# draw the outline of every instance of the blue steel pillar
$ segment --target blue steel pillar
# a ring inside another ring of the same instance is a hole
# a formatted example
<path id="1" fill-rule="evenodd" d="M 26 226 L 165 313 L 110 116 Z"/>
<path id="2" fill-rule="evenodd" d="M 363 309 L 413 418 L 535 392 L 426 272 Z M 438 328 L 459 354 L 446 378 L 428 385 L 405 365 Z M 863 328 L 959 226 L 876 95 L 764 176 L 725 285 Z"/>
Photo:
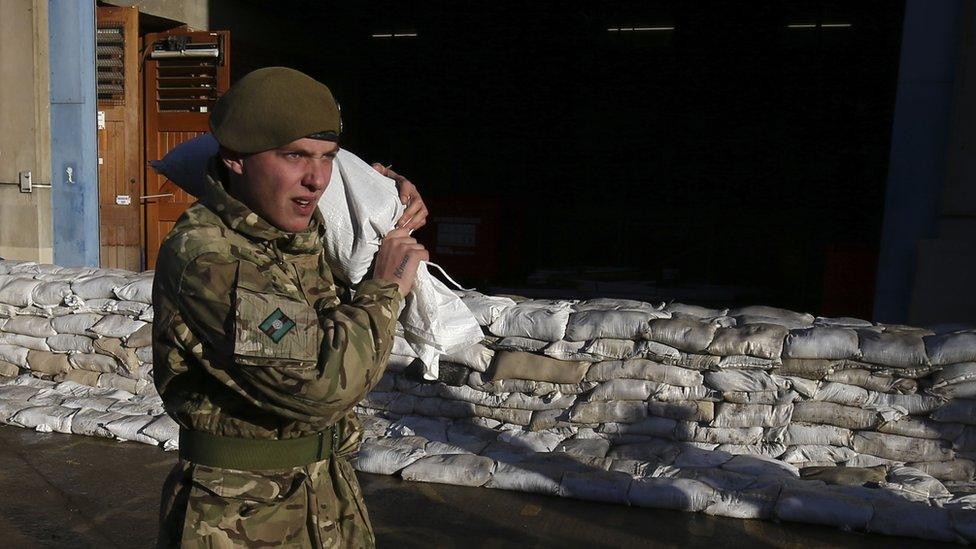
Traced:
<path id="1" fill-rule="evenodd" d="M 95 4 L 93 0 L 48 0 L 50 72 L 53 245 L 55 263 L 64 266 L 99 266 L 99 222 L 97 160 L 95 54 Z"/>
<path id="2" fill-rule="evenodd" d="M 919 239 L 933 238 L 938 233 L 938 208 L 947 169 L 947 153 L 950 134 L 954 80 L 959 48 L 964 0 L 906 0 L 898 83 L 874 309 L 874 321 L 904 323 L 908 315 Z"/>

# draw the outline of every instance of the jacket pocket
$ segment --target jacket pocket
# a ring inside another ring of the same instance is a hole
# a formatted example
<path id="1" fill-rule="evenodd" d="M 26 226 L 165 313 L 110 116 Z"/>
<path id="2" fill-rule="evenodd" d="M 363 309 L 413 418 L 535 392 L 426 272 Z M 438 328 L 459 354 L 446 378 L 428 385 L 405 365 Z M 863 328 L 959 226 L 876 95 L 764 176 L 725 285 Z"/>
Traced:
<path id="1" fill-rule="evenodd" d="M 322 333 L 315 310 L 307 304 L 279 294 L 258 292 L 239 284 L 236 289 L 235 304 L 234 355 L 239 362 L 252 365 L 263 365 L 270 359 L 292 362 L 317 363 Z"/>

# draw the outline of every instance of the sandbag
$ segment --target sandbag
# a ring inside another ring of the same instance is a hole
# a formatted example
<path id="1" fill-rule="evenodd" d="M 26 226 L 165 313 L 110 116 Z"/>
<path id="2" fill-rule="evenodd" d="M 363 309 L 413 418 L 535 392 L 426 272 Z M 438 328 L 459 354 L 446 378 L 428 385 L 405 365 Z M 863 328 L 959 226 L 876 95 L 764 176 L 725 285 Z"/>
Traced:
<path id="1" fill-rule="evenodd" d="M 872 429 L 880 422 L 876 412 L 869 410 L 825 402 L 796 402 L 793 406 L 792 420 L 812 424 L 831 425 L 848 429 Z"/>
<path id="2" fill-rule="evenodd" d="M 590 364 L 584 362 L 562 361 L 529 353 L 509 351 L 499 351 L 494 356 L 490 370 L 491 381 L 511 378 L 558 383 L 566 383 L 577 384 L 581 382 Z"/>
<path id="3" fill-rule="evenodd" d="M 140 276 L 135 279 L 114 289 L 114 295 L 121 300 L 128 301 L 134 301 L 148 304 L 152 304 L 152 294 L 153 276 Z"/>
<path id="4" fill-rule="evenodd" d="M 903 379 L 886 376 L 873 375 L 870 371 L 864 370 L 851 369 L 837 372 L 831 373 L 826 376 L 826 381 L 837 382 L 857 386 L 868 390 L 880 392 L 895 392 L 905 394 L 912 394 L 916 392 L 918 384 L 914 379 Z"/>
<path id="5" fill-rule="evenodd" d="M 776 406 L 762 405 L 746 405 L 722 402 L 717 404 L 715 416 L 712 425 L 716 427 L 778 427 L 788 425 L 793 411 L 793 404 Z"/>
<path id="6" fill-rule="evenodd" d="M 707 319 L 726 316 L 730 309 L 715 309 L 694 305 L 675 303 L 669 303 L 663 309 L 664 312 L 675 313 L 686 316 Z"/>
<path id="7" fill-rule="evenodd" d="M 575 312 L 570 315 L 565 331 L 565 339 L 571 341 L 583 341 L 600 338 L 610 338 L 634 340 L 641 338 L 647 329 L 647 322 L 665 315 L 651 309 L 638 311 L 632 310 L 584 310 Z"/>
<path id="8" fill-rule="evenodd" d="M 710 423 L 714 418 L 714 403 L 709 401 L 667 402 L 656 402 L 652 401 L 647 404 L 647 411 L 649 415 L 680 420 L 702 422 L 706 422 Z"/>
<path id="9" fill-rule="evenodd" d="M 909 503 L 893 503 L 875 504 L 875 511 L 867 527 L 867 531 L 894 536 L 903 536 L 948 542 L 958 542 L 963 538 L 957 534 L 952 525 L 949 511 L 941 508 Z"/>
<path id="10" fill-rule="evenodd" d="M 763 435 L 763 429 L 759 427 L 735 428 L 726 428 L 702 426 L 693 422 L 677 422 L 673 437 L 680 441 L 719 444 L 750 445 L 757 445 L 761 443 Z"/>
<path id="11" fill-rule="evenodd" d="M 767 519 L 771 517 L 783 484 L 774 480 L 763 480 L 748 488 L 720 494 L 720 500 L 707 507 L 704 512 L 709 515 L 743 519 Z"/>
<path id="12" fill-rule="evenodd" d="M 35 406 L 24 409 L 9 418 L 9 423 L 43 432 L 71 433 L 71 421 L 77 410 L 54 405 L 46 405 L 44 406 Z"/>
<path id="13" fill-rule="evenodd" d="M 642 336 L 646 339 L 658 342 L 686 352 L 696 353 L 705 351 L 713 339 L 718 328 L 716 323 L 698 320 L 693 318 L 679 317 L 667 319 L 654 319 L 649 321 L 645 331 Z"/>
<path id="14" fill-rule="evenodd" d="M 107 315 L 90 328 L 91 332 L 103 337 L 114 338 L 125 338 L 134 333 L 147 324 L 144 322 L 120 315 Z"/>
<path id="15" fill-rule="evenodd" d="M 504 337 L 513 336 L 524 337 L 551 342 L 563 339 L 572 310 L 570 302 L 559 301 L 551 302 L 530 302 L 519 303 L 512 307 L 505 309 L 489 327 L 489 331 L 493 334 Z"/>
<path id="16" fill-rule="evenodd" d="M 861 486 L 868 484 L 878 485 L 886 480 L 887 474 L 887 469 L 883 464 L 872 467 L 805 467 L 800 470 L 800 477 L 806 480 L 818 480 L 832 485 Z"/>
<path id="17" fill-rule="evenodd" d="M 94 299 L 110 299 L 115 297 L 114 288 L 126 285 L 129 281 L 127 278 L 119 276 L 111 276 L 97 273 L 86 277 L 82 277 L 76 280 L 71 283 L 71 292 L 85 300 Z"/>
<path id="18" fill-rule="evenodd" d="M 96 354 L 78 353 L 69 355 L 69 360 L 72 366 L 76 368 L 96 372 L 116 372 L 119 368 L 119 364 L 114 357 L 101 354 Z"/>
<path id="19" fill-rule="evenodd" d="M 963 424 L 942 423 L 919 417 L 907 416 L 896 421 L 884 422 L 876 428 L 879 432 L 917 438 L 932 439 L 953 440 L 961 434 L 963 429 Z"/>
<path id="20" fill-rule="evenodd" d="M 869 402 L 869 393 L 867 390 L 857 386 L 834 382 L 824 382 L 812 399 L 816 401 L 830 402 L 847 406 L 858 407 L 862 407 Z"/>
<path id="21" fill-rule="evenodd" d="M 31 298 L 35 289 L 43 282 L 27 278 L 15 278 L 0 286 L 0 304 L 4 304 L 19 308 L 26 307 L 33 305 Z"/>
<path id="22" fill-rule="evenodd" d="M 416 439 L 420 437 L 405 437 L 397 439 L 377 439 L 363 442 L 357 454 L 350 462 L 357 471 L 377 474 L 392 475 L 427 455 L 422 446 L 410 446 L 403 444 L 394 444 L 390 441 L 401 441 L 405 439 Z"/>
<path id="23" fill-rule="evenodd" d="M 588 396 L 589 401 L 602 401 L 629 400 L 644 401 L 659 390 L 661 385 L 658 383 L 651 381 L 632 379 L 614 379 L 609 381 L 602 383 L 590 392 Z"/>
<path id="24" fill-rule="evenodd" d="M 781 357 L 784 341 L 789 332 L 785 327 L 773 324 L 760 323 L 746 326 L 723 328 L 718 329 L 713 340 L 707 348 L 707 353 L 718 356 L 743 355 L 769 359 L 777 359 Z"/>
<path id="25" fill-rule="evenodd" d="M 892 489 L 910 493 L 923 501 L 931 499 L 948 500 L 952 495 L 944 485 L 932 476 L 918 469 L 906 466 L 891 468 L 888 472 L 885 488 Z"/>
<path id="26" fill-rule="evenodd" d="M 851 329 L 835 327 L 814 327 L 804 329 L 792 330 L 786 338 L 782 356 L 792 358 L 819 359 L 838 359 L 859 358 L 860 354 L 857 332 Z"/>
<path id="27" fill-rule="evenodd" d="M 607 402 L 577 402 L 570 408 L 569 415 L 570 421 L 575 423 L 592 424 L 609 422 L 632 423 L 639 421 L 647 417 L 647 407 L 643 402 L 635 401 L 611 401 Z"/>
<path id="28" fill-rule="evenodd" d="M 781 377 L 771 375 L 765 371 L 757 370 L 726 370 L 714 372 L 705 372 L 704 381 L 707 386 L 723 392 L 748 392 L 775 391 L 789 388 L 789 383 Z"/>
<path id="29" fill-rule="evenodd" d="M 24 368 L 28 368 L 28 355 L 29 349 L 19 346 L 0 343 L 0 360 Z"/>
<path id="30" fill-rule="evenodd" d="M 701 385 L 704 379 L 701 373 L 688 369 L 654 362 L 644 359 L 633 359 L 622 361 L 607 361 L 596 363 L 589 367 L 584 377 L 585 380 L 603 382 L 618 379 L 630 379 L 654 381 L 676 386 L 694 386 Z"/>
<path id="31" fill-rule="evenodd" d="M 401 472 L 401 477 L 410 481 L 432 482 L 464 486 L 482 486 L 490 479 L 495 467 L 494 459 L 468 454 L 456 454 L 424 457 L 405 467 Z"/>
<path id="32" fill-rule="evenodd" d="M 50 347 L 48 346 L 45 338 L 34 337 L 20 334 L 0 333 L 0 345 L 10 345 L 29 349 L 45 351 L 50 351 Z"/>
<path id="33" fill-rule="evenodd" d="M 689 479 L 655 478 L 639 478 L 632 481 L 628 493 L 628 501 L 633 505 L 644 507 L 698 512 L 713 504 L 721 498 L 713 488 L 701 482 Z"/>
<path id="34" fill-rule="evenodd" d="M 825 488 L 811 487 L 801 487 L 793 485 L 788 485 L 783 488 L 774 510 L 775 517 L 780 520 L 824 525 L 847 529 L 865 529 L 873 514 L 873 507 L 870 502 L 842 495 Z"/>
<path id="35" fill-rule="evenodd" d="M 870 406 L 881 407 L 898 407 L 902 408 L 912 415 L 927 414 L 941 407 L 945 402 L 944 398 L 936 396 L 917 394 L 890 394 L 886 393 L 870 392 L 867 404 Z"/>
<path id="36" fill-rule="evenodd" d="M 869 363 L 898 368 L 909 368 L 926 367 L 930 365 L 926 352 L 925 346 L 921 336 L 915 333 L 907 332 L 889 332 L 879 333 L 869 330 L 861 329 L 857 331 L 862 360 Z"/>
<path id="37" fill-rule="evenodd" d="M 64 373 L 71 367 L 67 355 L 61 354 L 55 354 L 50 352 L 31 350 L 28 354 L 27 360 L 28 366 L 32 371 L 50 375 L 56 375 Z"/>
<path id="38" fill-rule="evenodd" d="M 124 341 L 125 346 L 131 348 L 137 348 L 152 345 L 152 324 L 147 323 L 131 334 L 126 337 Z"/>
<path id="39" fill-rule="evenodd" d="M 857 455 L 855 451 L 846 447 L 826 445 L 795 445 L 788 447 L 783 455 L 778 458 L 783 461 L 794 464 L 812 462 L 823 462 L 842 463 L 854 458 Z"/>
<path id="40" fill-rule="evenodd" d="M 98 322 L 102 319 L 102 315 L 94 313 L 78 313 L 74 314 L 51 318 L 51 327 L 59 334 L 69 334 L 91 336 L 90 329 Z"/>
<path id="41" fill-rule="evenodd" d="M 866 431 L 856 432 L 852 440 L 852 448 L 860 453 L 905 462 L 934 461 L 945 461 L 953 459 L 953 453 L 946 443 L 939 441 Z"/>
<path id="42" fill-rule="evenodd" d="M 784 358 L 778 372 L 782 376 L 795 376 L 815 380 L 819 380 L 823 379 L 828 375 L 834 372 L 835 361 L 823 359 L 800 359 Z"/>
<path id="43" fill-rule="evenodd" d="M 17 365 L 0 359 L 0 377 L 13 377 L 19 375 L 20 369 Z"/>
<path id="44" fill-rule="evenodd" d="M 93 339 L 89 337 L 85 336 L 69 334 L 61 334 L 47 338 L 46 342 L 52 352 L 69 353 L 94 353 Z"/>
<path id="45" fill-rule="evenodd" d="M 675 438 L 675 431 L 678 421 L 673 419 L 662 417 L 651 416 L 632 423 L 624 423 L 608 422 L 601 424 L 597 430 L 610 436 L 624 434 L 636 434 L 671 439 Z"/>
<path id="46" fill-rule="evenodd" d="M 976 463 L 971 460 L 960 458 L 956 458 L 952 460 L 936 462 L 910 462 L 905 465 L 919 470 L 941 481 L 972 481 L 976 471 Z"/>
<path id="47" fill-rule="evenodd" d="M 488 296 L 475 291 L 457 291 L 457 293 L 466 307 L 468 308 L 475 317 L 479 325 L 484 326 L 488 326 L 497 319 L 501 312 L 508 308 L 515 306 L 516 302 L 510 298 L 502 296 Z"/>
<path id="48" fill-rule="evenodd" d="M 956 399 L 946 403 L 931 414 L 930 418 L 936 421 L 952 423 L 961 423 L 969 425 L 976 425 L 976 400 L 960 399 Z M 0 358 L 3 358 L 3 349 L 0 345 Z"/>
<path id="49" fill-rule="evenodd" d="M 57 335 L 57 332 L 52 328 L 50 319 L 41 317 L 21 315 L 8 319 L 0 328 L 4 332 L 14 334 L 19 334 L 39 338 L 44 338 Z"/>
<path id="50" fill-rule="evenodd" d="M 69 283 L 58 281 L 52 281 L 50 282 L 42 282 L 33 288 L 29 301 L 36 306 L 45 307 L 52 307 L 60 305 L 64 302 L 65 298 L 72 295 Z"/>
<path id="51" fill-rule="evenodd" d="M 976 331 L 964 331 L 938 335 L 924 336 L 924 345 L 931 364 L 939 366 L 946 366 L 951 364 L 969 362 L 976 362 Z"/>
<path id="52" fill-rule="evenodd" d="M 592 501 L 597 501 L 611 503 L 626 503 L 628 491 L 633 480 L 631 476 L 624 473 L 612 471 L 590 471 L 586 472 L 568 472 L 563 475 L 560 484 L 560 496 Z"/>

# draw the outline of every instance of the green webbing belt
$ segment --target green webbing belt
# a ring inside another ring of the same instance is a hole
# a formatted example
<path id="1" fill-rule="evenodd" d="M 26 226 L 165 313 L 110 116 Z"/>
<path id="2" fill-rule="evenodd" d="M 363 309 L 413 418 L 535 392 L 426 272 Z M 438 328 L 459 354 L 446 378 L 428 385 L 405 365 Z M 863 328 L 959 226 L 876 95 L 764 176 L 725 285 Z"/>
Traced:
<path id="1" fill-rule="evenodd" d="M 179 458 L 195 463 L 213 467 L 242 470 L 261 470 L 284 469 L 302 466 L 327 459 L 332 455 L 334 445 L 337 444 L 336 427 L 332 426 L 323 431 L 306 437 L 279 440 L 238 438 L 220 436 L 198 431 L 180 429 L 179 440 Z"/>

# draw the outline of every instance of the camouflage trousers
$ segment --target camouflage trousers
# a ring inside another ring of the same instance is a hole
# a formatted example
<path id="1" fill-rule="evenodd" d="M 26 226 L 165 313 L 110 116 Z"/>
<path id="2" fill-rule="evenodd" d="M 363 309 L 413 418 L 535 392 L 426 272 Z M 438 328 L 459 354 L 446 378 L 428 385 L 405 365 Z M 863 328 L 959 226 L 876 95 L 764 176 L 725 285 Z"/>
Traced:
<path id="1" fill-rule="evenodd" d="M 284 471 L 259 472 L 214 468 L 180 460 L 167 477 L 162 493 L 158 547 L 220 548 L 233 547 L 375 548 L 375 539 L 355 473 L 345 457 L 334 458 Z"/>

